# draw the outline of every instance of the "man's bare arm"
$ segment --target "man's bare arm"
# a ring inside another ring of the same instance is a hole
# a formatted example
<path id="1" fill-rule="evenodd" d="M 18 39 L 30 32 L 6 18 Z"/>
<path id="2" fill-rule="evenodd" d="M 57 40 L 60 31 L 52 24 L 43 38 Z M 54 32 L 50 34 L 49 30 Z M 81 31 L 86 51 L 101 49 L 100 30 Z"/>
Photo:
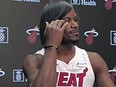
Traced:
<path id="1" fill-rule="evenodd" d="M 94 70 L 95 76 L 96 74 L 96 79 L 97 87 L 116 87 L 110 77 L 108 72 L 108 68 L 106 63 L 100 55 L 96 53 L 93 53 L 89 52 L 89 56 L 92 66 Z"/>
<path id="2" fill-rule="evenodd" d="M 49 47 L 51 48 L 46 48 L 44 56 L 43 55 L 42 65 L 40 69 L 38 74 L 37 74 L 36 78 L 33 83 L 32 87 L 55 87 L 56 85 L 56 63 L 57 53 L 57 49 L 54 47 Z"/>
<path id="3" fill-rule="evenodd" d="M 24 60 L 23 65 L 22 65 L 25 76 L 27 80 L 26 84 L 27 82 L 26 86 L 27 84 L 27 87 L 32 87 L 32 84 L 34 80 L 37 75 L 38 71 L 39 73 L 39 69 L 41 66 L 42 56 L 41 55 L 29 54 L 29 56 L 28 54 Z"/>

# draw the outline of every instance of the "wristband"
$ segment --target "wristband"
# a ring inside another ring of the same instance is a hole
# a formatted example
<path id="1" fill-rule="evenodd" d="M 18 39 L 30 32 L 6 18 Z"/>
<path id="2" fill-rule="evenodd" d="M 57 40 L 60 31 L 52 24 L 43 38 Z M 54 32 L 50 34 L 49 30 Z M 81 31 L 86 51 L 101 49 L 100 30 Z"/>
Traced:
<path id="1" fill-rule="evenodd" d="M 45 50 L 47 48 L 55 47 L 57 50 L 57 47 L 53 45 L 46 45 L 44 46 Z"/>

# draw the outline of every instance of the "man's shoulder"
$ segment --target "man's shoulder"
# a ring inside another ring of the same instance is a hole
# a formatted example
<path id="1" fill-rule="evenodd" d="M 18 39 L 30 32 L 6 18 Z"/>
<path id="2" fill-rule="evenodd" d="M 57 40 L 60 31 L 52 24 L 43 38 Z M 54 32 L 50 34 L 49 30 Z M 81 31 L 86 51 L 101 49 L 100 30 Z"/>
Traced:
<path id="1" fill-rule="evenodd" d="M 100 70 L 104 68 L 102 67 L 107 65 L 106 64 L 104 60 L 101 56 L 101 55 L 96 52 L 87 52 L 91 63 L 93 68 L 94 72 L 98 72 Z M 102 65 L 102 66 L 101 67 L 101 65 Z"/>
<path id="2" fill-rule="evenodd" d="M 87 51 L 88 56 L 91 62 L 97 61 L 96 62 L 101 60 L 103 58 L 100 56 L 101 55 L 96 52 L 93 52 Z"/>
<path id="3" fill-rule="evenodd" d="M 36 54 L 44 55 L 45 50 L 46 49 L 42 48 L 35 53 Z"/>
<path id="4" fill-rule="evenodd" d="M 100 57 L 100 56 L 97 52 L 87 51 L 88 56 L 91 57 Z"/>
<path id="5" fill-rule="evenodd" d="M 81 48 L 77 46 L 75 46 L 76 49 L 82 52 L 86 52 L 90 58 L 91 58 L 95 57 L 93 58 L 97 57 L 101 57 L 100 56 L 97 52 L 91 51 L 89 51 L 83 48 Z"/>

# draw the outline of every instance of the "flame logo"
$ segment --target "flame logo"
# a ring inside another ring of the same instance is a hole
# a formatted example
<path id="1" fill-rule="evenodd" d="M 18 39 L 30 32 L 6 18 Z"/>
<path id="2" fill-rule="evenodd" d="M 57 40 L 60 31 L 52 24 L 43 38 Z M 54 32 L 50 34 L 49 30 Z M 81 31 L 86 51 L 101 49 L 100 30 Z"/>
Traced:
<path id="1" fill-rule="evenodd" d="M 87 36 L 85 41 L 86 41 L 87 44 L 90 45 L 93 43 L 94 37 L 98 36 L 98 33 L 96 32 L 94 28 L 90 31 L 87 31 L 83 34 L 86 36 Z"/>
<path id="2" fill-rule="evenodd" d="M 33 29 L 29 29 L 27 30 L 27 34 L 29 34 L 28 37 L 28 42 L 32 44 L 34 44 L 35 43 L 37 39 L 37 35 L 39 35 L 39 28 L 37 26 Z"/>
<path id="3" fill-rule="evenodd" d="M 105 8 L 108 10 L 110 10 L 112 7 L 112 0 L 106 0 L 105 4 Z"/>

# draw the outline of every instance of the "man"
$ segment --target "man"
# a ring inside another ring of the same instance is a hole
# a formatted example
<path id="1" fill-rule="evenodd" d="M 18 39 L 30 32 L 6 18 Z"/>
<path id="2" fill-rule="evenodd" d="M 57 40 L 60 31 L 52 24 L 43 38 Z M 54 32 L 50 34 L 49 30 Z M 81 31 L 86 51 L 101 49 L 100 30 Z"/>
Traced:
<path id="1" fill-rule="evenodd" d="M 115 86 L 111 79 L 109 75 L 107 66 L 106 64 L 100 55 L 94 52 L 87 52 L 83 49 L 80 48 L 75 45 L 79 40 L 79 24 L 78 15 L 72 5 L 64 1 L 60 1 L 56 2 L 53 2 L 49 3 L 44 7 L 40 21 L 40 35 L 43 47 L 40 51 L 38 51 L 34 54 L 29 55 L 25 58 L 23 66 L 25 75 L 27 79 L 27 83 L 28 87 L 93 87 L 95 81 L 96 81 L 97 87 L 115 87 Z"/>

